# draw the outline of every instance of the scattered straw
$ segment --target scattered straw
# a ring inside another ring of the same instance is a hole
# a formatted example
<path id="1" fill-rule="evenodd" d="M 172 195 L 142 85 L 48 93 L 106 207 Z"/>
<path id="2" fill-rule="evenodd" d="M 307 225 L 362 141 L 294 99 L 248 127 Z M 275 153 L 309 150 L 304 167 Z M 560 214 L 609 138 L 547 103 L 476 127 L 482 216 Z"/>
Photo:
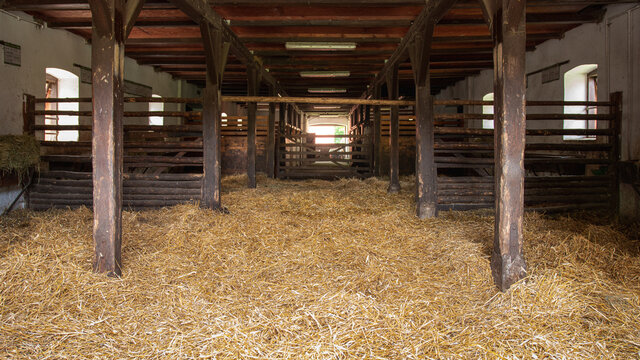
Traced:
<path id="1" fill-rule="evenodd" d="M 12 172 L 21 175 L 31 168 L 38 166 L 40 153 L 39 144 L 33 136 L 25 135 L 0 135 L 0 173 Z"/>
<path id="2" fill-rule="evenodd" d="M 490 277 L 489 258 L 494 220 L 489 212 L 445 213 L 436 219 L 420 221 L 413 217 L 412 187 L 405 183 L 401 194 L 387 195 L 385 182 L 376 179 L 362 180 L 283 182 L 259 178 L 259 189 L 244 189 L 245 177 L 233 177 L 224 180 L 224 203 L 231 212 L 230 216 L 187 205 L 153 211 L 124 213 L 123 279 L 111 279 L 91 273 L 92 239 L 92 214 L 86 209 L 37 213 L 22 211 L 0 220 L 0 353 L 9 358 L 299 358 L 322 359 L 348 358 L 389 359 L 467 358 L 474 359 L 538 359 L 637 358 L 640 351 L 640 259 L 637 240 L 629 239 L 613 226 L 571 217 L 550 218 L 535 214 L 526 215 L 526 255 L 531 275 L 504 294 L 497 291 Z"/>

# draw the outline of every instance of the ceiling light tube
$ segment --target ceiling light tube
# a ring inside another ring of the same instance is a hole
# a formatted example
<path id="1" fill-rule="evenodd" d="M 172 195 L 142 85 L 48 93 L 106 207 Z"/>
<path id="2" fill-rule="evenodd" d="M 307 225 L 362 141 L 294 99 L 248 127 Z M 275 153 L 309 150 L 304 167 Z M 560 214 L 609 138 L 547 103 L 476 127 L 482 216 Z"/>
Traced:
<path id="1" fill-rule="evenodd" d="M 346 117 L 346 115 L 342 114 L 322 114 L 324 115 L 319 115 L 318 118 L 337 118 Z"/>
<path id="2" fill-rule="evenodd" d="M 308 91 L 310 93 L 334 93 L 332 94 L 339 93 L 346 93 L 346 89 L 344 88 L 309 88 Z"/>
<path id="3" fill-rule="evenodd" d="M 347 77 L 351 76 L 349 71 L 302 71 L 301 73 L 300 71 L 300 76 L 304 78 L 330 78 Z"/>
<path id="4" fill-rule="evenodd" d="M 286 42 L 284 47 L 288 50 L 303 50 L 326 51 L 348 51 L 355 50 L 356 46 L 356 42 Z"/>

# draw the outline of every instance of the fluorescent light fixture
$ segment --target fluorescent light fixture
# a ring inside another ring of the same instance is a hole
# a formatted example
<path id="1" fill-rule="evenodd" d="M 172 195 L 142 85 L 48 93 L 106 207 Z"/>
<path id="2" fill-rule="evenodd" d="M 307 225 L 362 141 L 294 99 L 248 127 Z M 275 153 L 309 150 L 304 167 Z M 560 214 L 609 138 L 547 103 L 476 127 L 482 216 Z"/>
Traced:
<path id="1" fill-rule="evenodd" d="M 356 48 L 356 42 L 286 42 L 284 47 L 288 50 L 303 50 L 326 51 L 350 51 Z"/>
<path id="2" fill-rule="evenodd" d="M 301 73 L 300 71 L 300 76 L 304 78 L 330 78 L 347 77 L 351 76 L 349 71 L 302 71 Z"/>
<path id="3" fill-rule="evenodd" d="M 332 113 L 334 112 L 309 112 L 305 114 L 307 114 L 309 118 L 337 118 L 348 117 L 349 115 L 348 113 L 344 112 Z"/>
<path id="4" fill-rule="evenodd" d="M 313 108 L 317 110 L 336 110 L 341 109 L 341 106 L 335 105 L 314 105 Z"/>
<path id="5" fill-rule="evenodd" d="M 345 117 L 345 115 L 337 114 L 322 114 L 324 115 L 319 115 L 318 118 L 338 118 Z"/>
<path id="6" fill-rule="evenodd" d="M 346 89 L 344 88 L 309 88 L 308 91 L 310 93 L 333 93 L 331 94 L 340 93 L 346 93 Z"/>

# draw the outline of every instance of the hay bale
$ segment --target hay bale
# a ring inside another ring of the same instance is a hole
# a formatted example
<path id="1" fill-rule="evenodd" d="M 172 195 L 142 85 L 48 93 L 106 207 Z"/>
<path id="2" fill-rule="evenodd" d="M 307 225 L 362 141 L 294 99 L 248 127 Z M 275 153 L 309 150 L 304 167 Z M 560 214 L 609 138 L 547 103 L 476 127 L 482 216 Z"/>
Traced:
<path id="1" fill-rule="evenodd" d="M 33 136 L 27 135 L 2 135 L 0 138 L 0 171 L 3 173 L 14 173 L 21 175 L 27 172 L 28 170 L 38 166 L 40 159 L 40 149 L 38 141 Z"/>

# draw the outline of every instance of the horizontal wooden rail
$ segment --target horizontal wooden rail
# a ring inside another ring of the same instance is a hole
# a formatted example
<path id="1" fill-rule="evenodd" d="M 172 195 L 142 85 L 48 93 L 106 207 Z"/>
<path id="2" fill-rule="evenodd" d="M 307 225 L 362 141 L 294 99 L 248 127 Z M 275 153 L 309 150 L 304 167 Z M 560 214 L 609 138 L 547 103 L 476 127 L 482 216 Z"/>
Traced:
<path id="1" fill-rule="evenodd" d="M 405 106 L 411 106 L 415 105 L 415 101 L 411 100 L 384 100 L 353 98 L 302 97 L 283 97 L 261 96 L 228 96 L 222 95 L 222 102 L 244 102 L 287 103 L 324 104 L 347 105 L 359 105 L 388 106 L 392 105 Z M 613 103 L 606 101 L 600 102 L 582 101 L 527 101 L 527 106 L 611 106 Z M 195 104 L 203 102 L 201 98 L 161 98 L 129 97 L 124 99 L 125 103 L 193 103 Z M 489 106 L 493 105 L 493 101 L 471 100 L 434 100 L 434 105 L 472 105 Z M 66 103 L 77 102 L 88 103 L 92 101 L 92 98 L 37 98 L 35 103 Z"/>
<path id="2" fill-rule="evenodd" d="M 529 143 L 525 145 L 526 150 L 549 151 L 607 151 L 611 149 L 612 144 L 600 143 L 575 144 L 571 143 Z M 457 142 L 453 143 L 443 142 L 437 142 L 434 146 L 434 150 L 446 150 L 454 152 L 465 150 L 484 150 L 492 152 L 494 151 L 494 143 L 489 143 Z"/>
<path id="3" fill-rule="evenodd" d="M 292 138 L 301 138 L 305 139 L 311 136 L 317 138 L 337 138 L 356 139 L 368 139 L 368 136 L 364 135 L 352 135 L 348 134 L 340 135 L 326 135 L 306 134 L 297 134 L 293 135 L 287 135 L 287 137 Z"/>
<path id="4" fill-rule="evenodd" d="M 613 115 L 607 114 L 526 114 L 526 120 L 604 120 L 609 121 L 613 119 Z M 435 114 L 435 119 L 483 119 L 494 120 L 494 114 L 483 114 L 461 113 L 457 113 L 455 114 Z"/>
<path id="5" fill-rule="evenodd" d="M 527 129 L 527 135 L 532 136 L 570 135 L 579 135 L 588 136 L 592 135 L 609 136 L 615 135 L 613 129 Z M 439 127 L 434 130 L 435 135 L 454 135 L 493 136 L 495 130 L 491 129 L 477 129 L 461 128 Z"/>
<path id="6" fill-rule="evenodd" d="M 526 106 L 604 106 L 612 106 L 613 104 L 608 101 L 601 101 L 596 102 L 590 101 L 543 101 L 531 100 L 526 102 Z M 448 106 L 446 105 L 458 106 L 465 105 L 488 106 L 492 106 L 494 101 L 472 100 L 434 100 L 434 105 L 441 105 Z"/>
<path id="7" fill-rule="evenodd" d="M 182 103 L 197 104 L 201 103 L 202 99 L 200 98 L 174 98 L 152 97 L 151 98 L 145 97 L 127 97 L 122 100 L 126 103 Z M 34 101 L 37 103 L 91 103 L 93 98 L 87 97 L 81 98 L 38 98 Z"/>

